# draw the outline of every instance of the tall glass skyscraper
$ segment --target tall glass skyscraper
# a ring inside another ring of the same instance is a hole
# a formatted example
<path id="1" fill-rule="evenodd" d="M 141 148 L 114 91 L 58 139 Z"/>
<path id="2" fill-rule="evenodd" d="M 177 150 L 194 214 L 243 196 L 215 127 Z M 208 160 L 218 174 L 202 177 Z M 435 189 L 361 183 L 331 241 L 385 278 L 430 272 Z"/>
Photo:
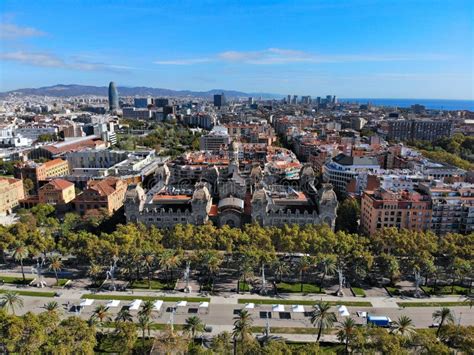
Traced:
<path id="1" fill-rule="evenodd" d="M 118 93 L 115 83 L 113 81 L 109 83 L 108 94 L 109 102 L 109 106 L 110 112 L 119 108 Z"/>

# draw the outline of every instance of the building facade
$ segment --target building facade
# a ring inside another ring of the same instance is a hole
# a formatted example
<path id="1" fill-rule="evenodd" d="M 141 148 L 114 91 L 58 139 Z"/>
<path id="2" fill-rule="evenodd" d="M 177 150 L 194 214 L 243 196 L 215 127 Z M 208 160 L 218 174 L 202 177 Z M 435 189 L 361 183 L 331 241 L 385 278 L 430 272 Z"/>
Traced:
<path id="1" fill-rule="evenodd" d="M 0 214 L 10 214 L 13 210 L 13 209 L 19 205 L 19 201 L 25 198 L 23 183 L 22 180 L 18 179 L 0 177 Z"/>

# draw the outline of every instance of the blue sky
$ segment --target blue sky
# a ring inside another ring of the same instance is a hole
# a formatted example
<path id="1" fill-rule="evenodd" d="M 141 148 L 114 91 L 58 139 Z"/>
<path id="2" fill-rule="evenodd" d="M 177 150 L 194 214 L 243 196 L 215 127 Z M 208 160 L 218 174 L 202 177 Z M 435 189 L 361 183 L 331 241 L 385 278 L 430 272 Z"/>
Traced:
<path id="1" fill-rule="evenodd" d="M 335 94 L 340 97 L 474 99 L 474 59 L 473 55 L 474 7 L 472 0 L 427 1 L 379 0 L 248 1 L 96 0 L 55 1 L 37 0 L 1 0 L 0 5 L 0 90 L 63 84 L 107 85 L 112 79 L 120 86 L 146 86 L 176 89 L 207 90 L 214 88 L 285 94 L 312 95 Z"/>

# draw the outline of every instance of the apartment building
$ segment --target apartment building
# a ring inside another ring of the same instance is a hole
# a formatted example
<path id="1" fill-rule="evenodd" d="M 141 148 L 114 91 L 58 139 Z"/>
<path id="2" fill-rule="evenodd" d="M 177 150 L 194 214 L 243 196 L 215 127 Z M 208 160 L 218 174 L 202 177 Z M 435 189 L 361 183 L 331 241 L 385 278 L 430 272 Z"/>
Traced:
<path id="1" fill-rule="evenodd" d="M 432 210 L 430 197 L 415 191 L 397 190 L 388 190 L 381 188 L 374 191 L 364 191 L 361 201 L 361 216 L 360 223 L 362 231 L 370 235 L 374 234 L 378 229 L 392 227 L 417 231 L 423 231 L 430 228 Z"/>
<path id="2" fill-rule="evenodd" d="M 474 231 L 474 184 L 462 183 L 447 184 L 437 181 L 429 183 L 419 183 L 419 189 L 429 195 L 432 201 L 433 211 L 431 224 L 430 228 L 436 233 L 440 235 L 448 233 L 470 233 Z"/>
<path id="3" fill-rule="evenodd" d="M 23 185 L 22 180 L 18 179 L 0 177 L 0 214 L 7 214 L 11 213 L 14 208 L 19 205 L 19 201 L 25 197 Z"/>

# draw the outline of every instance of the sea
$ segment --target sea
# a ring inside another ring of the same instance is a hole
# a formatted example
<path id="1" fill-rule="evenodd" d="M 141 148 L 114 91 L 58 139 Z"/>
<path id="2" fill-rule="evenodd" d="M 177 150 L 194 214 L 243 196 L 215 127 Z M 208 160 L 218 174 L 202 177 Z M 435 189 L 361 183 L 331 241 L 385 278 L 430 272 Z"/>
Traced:
<path id="1" fill-rule="evenodd" d="M 403 108 L 408 108 L 415 104 L 424 105 L 427 109 L 440 110 L 467 110 L 474 111 L 474 100 L 457 100 L 435 99 L 395 99 L 373 98 L 338 98 L 338 102 L 346 102 L 364 104 L 369 103 L 376 106 L 396 107 Z"/>

